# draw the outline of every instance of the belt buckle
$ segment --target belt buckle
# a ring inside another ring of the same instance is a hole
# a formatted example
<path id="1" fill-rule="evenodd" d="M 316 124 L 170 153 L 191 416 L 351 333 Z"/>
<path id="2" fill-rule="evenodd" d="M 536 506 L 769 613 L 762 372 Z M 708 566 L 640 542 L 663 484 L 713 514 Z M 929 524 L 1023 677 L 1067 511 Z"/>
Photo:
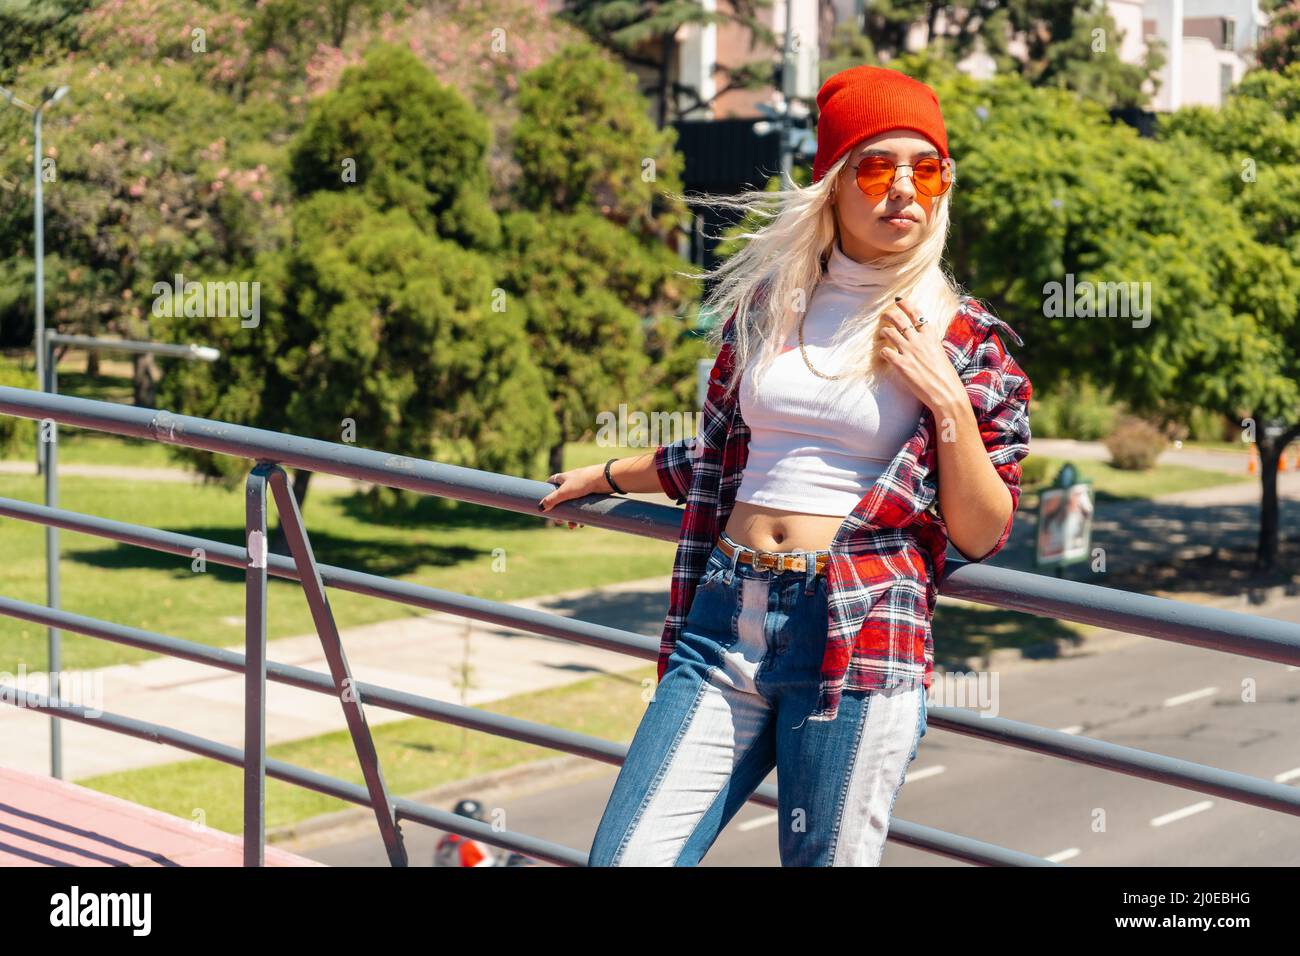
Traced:
<path id="1" fill-rule="evenodd" d="M 752 557 L 752 564 L 758 568 L 771 570 L 775 563 L 775 557 L 771 552 L 755 550 Z"/>
<path id="2" fill-rule="evenodd" d="M 807 565 L 807 560 L 805 556 L 800 555 L 798 556 L 792 556 L 787 559 L 787 569 L 798 572 L 802 572 L 806 571 Z"/>

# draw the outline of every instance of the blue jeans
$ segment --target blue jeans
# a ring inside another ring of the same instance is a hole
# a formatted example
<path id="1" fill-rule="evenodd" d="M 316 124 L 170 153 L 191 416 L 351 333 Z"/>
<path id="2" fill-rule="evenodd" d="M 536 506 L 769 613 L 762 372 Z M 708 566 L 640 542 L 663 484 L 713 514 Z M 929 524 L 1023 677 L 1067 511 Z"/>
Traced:
<path id="1" fill-rule="evenodd" d="M 782 866 L 874 866 L 880 864 L 895 800 L 926 729 L 925 687 L 844 693 L 834 722 L 804 721 L 816 705 L 828 620 L 826 580 L 809 555 L 808 571 L 773 571 L 739 563 L 716 545 L 700 579 L 688 616 L 662 678 L 636 732 L 596 832 L 589 856 L 589 866 L 688 866 L 697 865 L 721 831 L 775 766 L 778 776 L 778 844 Z"/>

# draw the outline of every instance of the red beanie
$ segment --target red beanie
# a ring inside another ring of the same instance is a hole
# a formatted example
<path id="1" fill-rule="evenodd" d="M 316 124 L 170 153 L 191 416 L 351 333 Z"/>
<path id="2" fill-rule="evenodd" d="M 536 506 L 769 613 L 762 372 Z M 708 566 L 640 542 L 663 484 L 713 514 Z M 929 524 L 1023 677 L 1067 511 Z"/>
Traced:
<path id="1" fill-rule="evenodd" d="M 942 159 L 949 156 L 946 131 L 937 96 L 929 86 L 896 70 L 875 66 L 863 65 L 843 70 L 830 77 L 821 88 L 816 98 L 819 114 L 817 127 L 818 145 L 813 168 L 813 183 L 818 182 L 835 162 L 863 140 L 893 129 L 906 129 L 918 132 L 934 143 Z"/>

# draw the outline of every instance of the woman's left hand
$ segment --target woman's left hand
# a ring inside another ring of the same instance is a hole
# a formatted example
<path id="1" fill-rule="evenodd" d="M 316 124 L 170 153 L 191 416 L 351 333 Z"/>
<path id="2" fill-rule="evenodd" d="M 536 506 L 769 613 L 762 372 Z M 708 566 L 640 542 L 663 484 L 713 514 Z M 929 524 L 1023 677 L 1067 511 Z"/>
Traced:
<path id="1" fill-rule="evenodd" d="M 898 373 L 908 387 L 919 400 L 937 414 L 943 409 L 954 407 L 954 403 L 968 400 L 964 385 L 943 348 L 941 327 L 932 317 L 918 329 L 914 325 L 921 315 L 907 298 L 902 298 L 882 311 L 879 334 L 879 345 L 882 359 Z"/>

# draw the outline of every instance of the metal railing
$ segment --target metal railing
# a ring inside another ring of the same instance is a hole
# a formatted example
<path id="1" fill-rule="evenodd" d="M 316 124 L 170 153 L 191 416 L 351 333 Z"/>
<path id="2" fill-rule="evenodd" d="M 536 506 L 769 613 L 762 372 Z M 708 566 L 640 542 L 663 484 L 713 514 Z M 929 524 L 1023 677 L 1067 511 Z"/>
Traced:
<path id="1" fill-rule="evenodd" d="M 317 562 L 282 466 L 304 469 L 536 516 L 536 501 L 554 488 L 547 483 L 155 410 L 0 386 L 0 413 L 254 459 L 246 488 L 246 539 L 243 547 L 0 497 L 0 515 L 188 557 L 199 548 L 209 561 L 244 569 L 246 578 L 245 654 L 237 653 L 0 596 L 0 614 L 246 675 L 245 749 L 236 748 L 167 727 L 83 708 L 57 699 L 57 673 L 50 676 L 55 699 L 7 686 L 6 701 L 205 756 L 244 768 L 244 864 L 262 865 L 265 840 L 265 777 L 272 777 L 372 809 L 392 865 L 406 865 L 401 821 L 421 823 L 561 865 L 585 865 L 587 853 L 389 795 L 363 711 L 366 703 L 621 766 L 628 746 L 352 679 L 325 588 L 337 588 L 657 661 L 658 638 Z M 1300 666 L 1300 626 L 1276 620 L 951 559 L 939 587 L 945 596 L 1261 659 Z M 985 740 L 1282 812 L 1300 815 L 1300 789 L 1163 755 L 953 707 L 932 707 L 928 725 Z M 265 757 L 265 692 L 268 679 L 340 699 L 366 784 L 359 786 Z M 331 670 L 327 675 L 266 660 L 266 592 L 268 575 L 300 582 Z M 548 517 L 675 542 L 680 531 L 681 509 L 632 499 L 594 495 L 558 505 Z M 897 818 L 892 819 L 888 839 L 960 861 L 988 865 L 1056 866 L 1060 863 Z M 266 493 L 269 484 L 292 557 L 269 554 L 266 548 Z M 776 809 L 776 786 L 762 784 L 749 799 Z"/>

